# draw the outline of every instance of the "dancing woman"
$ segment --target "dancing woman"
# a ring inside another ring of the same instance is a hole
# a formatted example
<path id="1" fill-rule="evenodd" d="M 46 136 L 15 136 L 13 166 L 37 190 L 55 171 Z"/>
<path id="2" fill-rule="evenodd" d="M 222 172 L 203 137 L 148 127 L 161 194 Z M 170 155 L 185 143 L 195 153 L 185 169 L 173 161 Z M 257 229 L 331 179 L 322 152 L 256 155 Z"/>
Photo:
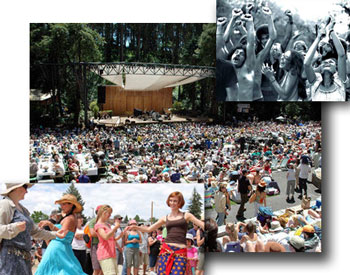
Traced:
<path id="1" fill-rule="evenodd" d="M 180 210 L 183 206 L 185 202 L 181 192 L 173 192 L 168 196 L 167 203 L 171 210 L 170 214 L 161 218 L 156 223 L 149 227 L 139 226 L 132 226 L 129 228 L 149 233 L 164 225 L 167 227 L 167 236 L 164 242 L 163 242 L 159 256 L 159 262 L 158 275 L 164 275 L 175 274 L 184 275 L 186 270 L 186 260 L 187 254 L 186 243 L 187 223 L 191 222 L 204 229 L 204 223 L 196 218 L 193 214 L 181 212 Z"/>
<path id="2" fill-rule="evenodd" d="M 70 194 L 64 194 L 62 198 L 56 201 L 55 204 L 59 204 L 62 210 L 64 216 L 60 223 L 60 224 L 55 225 L 48 221 L 41 221 L 38 227 L 49 226 L 52 231 L 57 231 L 61 229 L 68 231 L 67 235 L 62 239 L 57 238 L 51 241 L 41 261 L 35 274 L 38 275 L 45 275 L 49 274 L 51 275 L 68 274 L 85 275 L 79 262 L 73 252 L 71 244 L 77 227 L 77 219 L 75 214 L 82 212 L 82 207 L 75 196 Z"/>

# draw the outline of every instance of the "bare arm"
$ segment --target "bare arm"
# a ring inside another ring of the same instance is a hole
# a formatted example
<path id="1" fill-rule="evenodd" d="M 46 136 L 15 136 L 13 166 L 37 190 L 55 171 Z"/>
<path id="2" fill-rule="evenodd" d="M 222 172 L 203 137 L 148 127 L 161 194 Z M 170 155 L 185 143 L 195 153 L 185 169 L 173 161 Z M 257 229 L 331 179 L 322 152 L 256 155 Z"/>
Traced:
<path id="1" fill-rule="evenodd" d="M 166 223 L 166 217 L 163 217 L 160 219 L 154 224 L 148 227 L 142 226 L 130 226 L 130 229 L 137 230 L 142 232 L 151 233 L 153 231 L 154 231 L 159 228 Z"/>
<path id="2" fill-rule="evenodd" d="M 227 59 L 228 53 L 225 46 L 225 42 L 223 36 L 223 27 L 226 22 L 227 22 L 227 18 L 225 17 L 221 17 L 217 19 L 217 23 L 216 40 L 216 58 L 219 59 Z"/>
<path id="3" fill-rule="evenodd" d="M 190 221 L 194 224 L 198 225 L 200 227 L 204 230 L 204 222 L 196 218 L 193 214 L 189 213 L 185 213 L 185 217 L 186 221 Z"/>
<path id="4" fill-rule="evenodd" d="M 281 43 L 282 51 L 284 52 L 286 49 L 292 36 L 293 24 L 293 19 L 292 14 L 290 10 L 286 10 L 288 11 L 285 11 L 285 14 L 288 18 L 288 22 L 286 26 L 285 27 L 285 35 L 282 42 Z"/>
<path id="5" fill-rule="evenodd" d="M 332 21 L 330 25 L 330 28 L 329 35 L 332 39 L 338 55 L 338 72 L 340 79 L 344 82 L 345 82 L 347 78 L 346 71 L 346 56 L 344 48 L 338 37 L 334 31 L 333 28 L 335 23 L 333 18 Z"/>
<path id="6" fill-rule="evenodd" d="M 242 16 L 242 21 L 243 19 L 246 23 L 247 33 L 247 39 L 246 62 L 248 70 L 249 71 L 255 70 L 254 69 L 256 59 L 255 52 L 255 31 L 254 27 L 253 18 L 251 15 L 245 14 L 247 15 Z"/>
<path id="7" fill-rule="evenodd" d="M 232 34 L 234 24 L 239 16 L 241 16 L 243 13 L 241 9 L 236 9 L 236 8 L 232 10 L 232 16 L 227 27 L 226 27 L 225 31 L 223 35 L 223 39 L 225 43 L 227 43 L 230 37 L 231 32 Z"/>
<path id="8" fill-rule="evenodd" d="M 196 233 L 197 245 L 199 247 L 204 244 L 205 238 L 203 238 L 205 237 L 201 238 L 200 233 L 200 229 L 198 229 Z"/>
<path id="9" fill-rule="evenodd" d="M 257 58 L 261 64 L 262 64 L 266 57 L 269 53 L 272 46 L 277 37 L 277 33 L 275 27 L 272 16 L 272 13 L 270 9 L 266 7 L 265 6 L 262 10 L 264 15 L 268 20 L 268 24 L 269 38 L 265 46 L 258 54 Z"/>
<path id="10" fill-rule="evenodd" d="M 321 39 L 325 34 L 325 30 L 324 28 L 320 30 L 319 30 L 316 38 L 311 46 L 308 51 L 305 57 L 304 63 L 304 67 L 306 75 L 308 80 L 311 84 L 315 82 L 316 78 L 316 75 L 312 66 L 313 59 L 319 43 Z"/>
<path id="11" fill-rule="evenodd" d="M 117 226 L 114 227 L 114 228 L 107 233 L 106 232 L 103 228 L 98 228 L 97 231 L 101 238 L 105 240 L 107 240 L 114 236 L 115 233 L 119 227 Z"/>

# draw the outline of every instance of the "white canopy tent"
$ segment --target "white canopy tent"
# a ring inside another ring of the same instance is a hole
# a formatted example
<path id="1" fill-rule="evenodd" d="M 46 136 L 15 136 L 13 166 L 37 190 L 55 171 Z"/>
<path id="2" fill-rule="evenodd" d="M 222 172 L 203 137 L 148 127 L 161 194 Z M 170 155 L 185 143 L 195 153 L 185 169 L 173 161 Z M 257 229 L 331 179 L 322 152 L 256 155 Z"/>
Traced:
<path id="1" fill-rule="evenodd" d="M 148 63 L 126 63 L 115 63 L 95 64 L 89 63 L 90 70 L 107 80 L 127 90 L 138 90 L 142 91 L 151 90 L 156 90 L 164 88 L 174 87 L 191 83 L 198 81 L 207 77 L 214 77 L 214 68 L 183 65 L 150 64 Z"/>

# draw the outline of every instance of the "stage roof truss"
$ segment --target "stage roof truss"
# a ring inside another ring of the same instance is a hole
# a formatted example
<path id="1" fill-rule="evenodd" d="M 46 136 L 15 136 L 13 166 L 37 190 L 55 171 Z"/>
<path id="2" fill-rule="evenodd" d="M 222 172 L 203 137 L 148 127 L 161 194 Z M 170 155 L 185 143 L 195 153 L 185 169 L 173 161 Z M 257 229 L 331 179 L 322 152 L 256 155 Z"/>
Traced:
<path id="1" fill-rule="evenodd" d="M 89 69 L 95 73 L 100 75 L 101 77 L 113 75 L 126 75 L 130 74 L 135 75 L 157 75 L 176 76 L 201 77 L 199 78 L 211 77 L 215 77 L 215 68 L 211 67 L 198 66 L 182 65 L 163 64 L 151 63 L 146 63 L 120 62 L 118 63 L 86 63 Z"/>

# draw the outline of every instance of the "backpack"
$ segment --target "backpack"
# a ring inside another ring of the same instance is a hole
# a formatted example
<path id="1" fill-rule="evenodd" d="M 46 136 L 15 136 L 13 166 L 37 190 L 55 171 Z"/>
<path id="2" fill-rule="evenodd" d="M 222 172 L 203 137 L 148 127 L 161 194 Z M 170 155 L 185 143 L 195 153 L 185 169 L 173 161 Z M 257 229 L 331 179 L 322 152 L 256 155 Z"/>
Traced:
<path id="1" fill-rule="evenodd" d="M 88 224 L 86 227 L 85 225 L 83 238 L 86 244 L 87 249 L 88 248 L 91 248 L 91 241 L 92 239 L 91 234 L 89 228 Z"/>

